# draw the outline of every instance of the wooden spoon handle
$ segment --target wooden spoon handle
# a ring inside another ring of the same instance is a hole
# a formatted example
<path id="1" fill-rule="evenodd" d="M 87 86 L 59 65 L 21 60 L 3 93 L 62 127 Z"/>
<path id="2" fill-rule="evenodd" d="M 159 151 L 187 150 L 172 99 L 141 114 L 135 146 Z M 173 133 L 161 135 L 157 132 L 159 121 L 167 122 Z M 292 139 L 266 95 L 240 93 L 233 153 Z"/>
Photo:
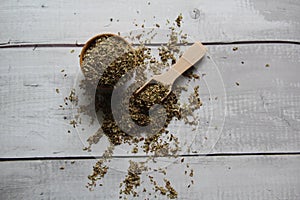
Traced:
<path id="1" fill-rule="evenodd" d="M 207 50 L 206 49 L 200 42 L 195 42 L 192 46 L 187 49 L 179 60 L 173 65 L 172 69 L 178 72 L 179 76 L 192 66 L 204 56 Z"/>
<path id="2" fill-rule="evenodd" d="M 206 49 L 200 42 L 195 42 L 192 46 L 188 48 L 180 58 L 166 73 L 152 77 L 156 80 L 166 85 L 172 85 L 175 80 L 183 73 L 192 66 L 204 56 L 207 50 Z"/>

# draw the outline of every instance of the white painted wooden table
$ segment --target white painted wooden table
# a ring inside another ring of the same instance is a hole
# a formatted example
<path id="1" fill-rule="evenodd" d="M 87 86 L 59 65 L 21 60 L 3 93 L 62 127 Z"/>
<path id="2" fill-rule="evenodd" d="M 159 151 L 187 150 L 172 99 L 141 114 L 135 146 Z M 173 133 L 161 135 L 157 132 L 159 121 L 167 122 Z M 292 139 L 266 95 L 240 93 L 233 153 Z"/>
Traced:
<path id="1" fill-rule="evenodd" d="M 168 176 L 180 194 L 178 199 L 300 199 L 300 33 L 300 2 L 296 0 L 287 1 L 247 0 L 146 1 L 136 0 L 128 2 L 124 0 L 110 1 L 88 1 L 78 0 L 70 2 L 56 1 L 28 1 L 7 0 L 0 2 L 0 144 L 0 199 L 118 199 L 118 183 L 125 176 L 124 172 L 113 170 L 107 175 L 105 185 L 91 193 L 84 187 L 95 160 L 86 152 L 82 151 L 83 144 L 77 136 L 66 133 L 70 126 L 62 118 L 69 112 L 58 109 L 64 95 L 68 94 L 80 69 L 77 56 L 86 40 L 96 34 L 106 32 L 127 32 L 136 28 L 133 22 L 142 23 L 146 20 L 145 25 L 150 27 L 157 23 L 164 24 L 167 17 L 172 20 L 181 12 L 184 17 L 183 31 L 206 44 L 218 67 L 223 80 L 227 96 L 225 122 L 220 139 L 210 154 L 206 156 L 196 154 L 184 155 L 195 171 L 195 185 L 187 190 L 188 180 L 182 180 L 176 173 L 184 170 L 182 164 L 176 163 L 170 166 Z M 113 161 L 116 165 L 129 162 L 121 152 Z M 198 150 L 197 137 L 190 150 Z M 195 18 L 192 12 L 197 8 L 201 14 Z M 68 76 L 63 78 L 60 69 L 65 69 Z M 55 88 L 60 88 L 61 95 L 55 93 Z M 238 51 L 232 51 L 232 47 L 238 47 Z M 59 170 L 62 165 L 66 170 Z M 75 53 L 69 53 L 73 48 Z M 234 82 L 240 82 L 239 87 Z M 70 160 L 76 160 L 73 165 Z M 270 68 L 264 67 L 268 63 Z"/>

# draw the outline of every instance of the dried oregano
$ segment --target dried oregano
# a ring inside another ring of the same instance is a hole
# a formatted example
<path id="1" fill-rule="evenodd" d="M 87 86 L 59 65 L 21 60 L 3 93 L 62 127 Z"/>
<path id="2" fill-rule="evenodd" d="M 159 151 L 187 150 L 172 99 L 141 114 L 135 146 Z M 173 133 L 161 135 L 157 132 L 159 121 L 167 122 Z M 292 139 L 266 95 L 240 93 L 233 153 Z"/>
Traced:
<path id="1" fill-rule="evenodd" d="M 113 154 L 114 146 L 126 143 L 133 145 L 131 153 L 138 153 L 140 148 L 139 143 L 144 152 L 149 153 L 150 157 L 146 162 L 139 162 L 129 161 L 128 173 L 125 178 L 120 184 L 120 195 L 131 195 L 135 197 L 139 196 L 136 188 L 142 184 L 141 177 L 142 173 L 148 170 L 146 165 L 152 156 L 171 156 L 176 157 L 180 149 L 180 145 L 178 138 L 167 130 L 169 123 L 175 118 L 179 120 L 182 119 L 188 124 L 196 124 L 187 120 L 187 116 L 193 116 L 193 111 L 199 108 L 202 104 L 198 93 L 199 86 L 194 88 L 194 92 L 189 96 L 189 104 L 183 105 L 178 104 L 179 94 L 175 90 L 163 101 L 161 101 L 166 94 L 168 89 L 164 86 L 160 84 L 152 84 L 147 86 L 142 92 L 137 95 L 132 95 L 129 102 L 122 102 L 129 104 L 130 117 L 137 124 L 141 126 L 145 126 L 151 122 L 159 121 L 160 117 L 152 118 L 149 117 L 149 109 L 155 104 L 161 104 L 167 113 L 167 118 L 163 127 L 154 127 L 156 134 L 148 135 L 141 135 L 137 133 L 134 137 L 122 131 L 114 120 L 111 109 L 111 99 L 113 88 L 123 76 L 133 69 L 140 68 L 135 77 L 136 83 L 144 83 L 147 78 L 147 73 L 159 74 L 176 62 L 177 58 L 182 55 L 180 48 L 179 43 L 187 44 L 187 35 L 177 31 L 175 27 L 169 27 L 170 32 L 169 37 L 169 41 L 164 45 L 158 48 L 159 59 L 152 55 L 151 49 L 143 45 L 148 43 L 156 36 L 155 29 L 138 35 L 130 34 L 129 39 L 139 41 L 140 45 L 133 49 L 129 43 L 119 37 L 112 35 L 104 35 L 95 40 L 86 51 L 83 58 L 82 70 L 86 78 L 80 82 L 80 86 L 84 91 L 84 95 L 91 98 L 95 98 L 95 107 L 97 112 L 102 112 L 103 119 L 101 123 L 101 128 L 94 134 L 88 138 L 89 146 L 84 149 L 91 152 L 91 146 L 97 143 L 104 135 L 108 137 L 111 144 L 94 166 L 92 174 L 88 176 L 90 181 L 86 187 L 92 189 L 96 186 L 98 181 L 105 177 L 109 169 L 109 162 Z M 169 180 L 164 179 L 165 185 L 160 187 L 152 176 L 149 182 L 154 185 L 154 191 L 159 191 L 162 195 L 166 195 L 171 199 L 177 198 L 178 194 L 171 184 Z M 72 90 L 70 94 L 65 100 L 66 106 L 68 101 L 77 105 L 79 99 L 75 94 L 75 90 Z M 89 105 L 80 105 L 79 113 L 92 115 L 88 109 Z M 180 27 L 183 18 L 181 14 L 175 20 L 176 25 Z M 200 79 L 198 74 L 191 73 L 186 75 L 189 78 Z M 166 176 L 166 169 L 155 169 L 153 170 Z M 71 123 L 75 128 L 78 124 L 75 118 Z M 192 170 L 189 176 L 193 176 Z M 149 192 L 144 188 L 143 192 Z M 154 25 L 159 28 L 159 24 Z M 126 119 L 122 119 L 126 124 Z M 186 90 L 182 86 L 181 89 Z"/>

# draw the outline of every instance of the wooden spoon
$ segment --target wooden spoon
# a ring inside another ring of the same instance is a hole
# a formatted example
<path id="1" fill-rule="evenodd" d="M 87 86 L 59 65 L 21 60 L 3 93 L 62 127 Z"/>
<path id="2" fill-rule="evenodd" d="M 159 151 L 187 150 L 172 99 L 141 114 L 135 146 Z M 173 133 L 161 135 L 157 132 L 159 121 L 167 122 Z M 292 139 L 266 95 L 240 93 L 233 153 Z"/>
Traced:
<path id="1" fill-rule="evenodd" d="M 137 94 L 144 90 L 147 85 L 153 83 L 161 83 L 165 86 L 170 88 L 169 89 L 165 97 L 162 98 L 162 102 L 171 92 L 172 86 L 176 79 L 187 70 L 191 67 L 202 58 L 205 54 L 207 50 L 206 49 L 202 44 L 201 42 L 195 42 L 192 46 L 188 48 L 175 64 L 166 72 L 162 74 L 153 76 L 153 77 L 135 92 L 135 94 Z"/>

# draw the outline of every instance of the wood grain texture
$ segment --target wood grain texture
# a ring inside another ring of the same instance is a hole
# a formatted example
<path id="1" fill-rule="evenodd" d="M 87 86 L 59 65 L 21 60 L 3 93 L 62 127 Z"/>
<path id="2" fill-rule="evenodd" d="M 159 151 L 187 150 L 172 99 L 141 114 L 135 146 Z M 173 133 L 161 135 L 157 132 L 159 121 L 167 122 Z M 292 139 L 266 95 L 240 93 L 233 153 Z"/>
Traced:
<path id="1" fill-rule="evenodd" d="M 288 1 L 288 2 L 277 0 L 270 2 L 267 0 L 229 0 L 222 2 L 215 0 L 200 0 L 185 2 L 180 0 L 172 1 L 171 0 L 163 1 L 134 0 L 129 2 L 123 0 L 113 1 L 104 1 L 92 0 L 87 2 L 79 0 L 70 2 L 60 1 L 49 1 L 51 2 L 25 0 L 27 1 L 7 0 L 0 3 L 0 13 L 1 17 L 0 22 L 1 29 L 0 38 L 0 43 L 6 44 L 19 43 L 84 43 L 94 35 L 105 32 L 128 32 L 137 29 L 143 24 L 147 27 L 155 27 L 156 23 L 160 24 L 162 29 L 166 28 L 165 24 L 167 19 L 173 21 L 182 12 L 184 19 L 182 29 L 197 40 L 204 42 L 217 41 L 224 42 L 240 40 L 288 40 L 299 41 L 300 24 L 299 20 L 300 16 L 300 3 L 296 0 Z M 135 23 L 139 23 L 139 27 L 135 27 Z M 195 15 L 195 10 L 199 13 Z"/>
<path id="2" fill-rule="evenodd" d="M 204 199 L 214 200 L 219 199 L 231 200 L 246 199 L 283 199 L 296 200 L 300 199 L 300 78 L 300 45 L 286 44 L 254 44 L 259 41 L 289 41 L 300 42 L 300 2 L 296 0 L 283 1 L 253 0 L 201 0 L 189 1 L 175 0 L 157 1 L 151 0 L 81 1 L 5 0 L 0 2 L 0 47 L 9 47 L 13 45 L 42 44 L 55 47 L 83 43 L 96 34 L 107 32 L 127 34 L 131 31 L 139 31 L 142 24 L 149 30 L 159 24 L 157 31 L 160 35 L 152 43 L 166 42 L 165 38 L 166 20 L 174 21 L 180 12 L 183 16 L 182 31 L 191 35 L 192 41 L 215 42 L 253 41 L 253 43 L 234 45 L 213 45 L 208 47 L 210 59 L 206 58 L 198 70 L 200 74 L 206 74 L 200 81 L 200 96 L 204 104 L 199 113 L 199 126 L 195 137 L 191 138 L 191 133 L 179 124 L 173 125 L 171 131 L 185 141 L 184 146 L 190 145 L 189 151 L 184 148 L 185 163 L 180 162 L 182 156 L 175 160 L 159 157 L 156 166 L 167 166 L 167 176 L 179 193 L 179 199 L 193 200 Z M 119 184 L 125 177 L 129 160 L 145 161 L 135 155 L 125 152 L 129 149 L 123 146 L 115 149 L 114 156 L 110 164 L 111 168 L 103 182 L 104 187 L 98 187 L 92 193 L 86 189 L 87 177 L 91 172 L 96 159 L 81 159 L 71 163 L 70 157 L 101 155 L 107 145 L 105 138 L 88 153 L 81 149 L 87 145 L 86 140 L 97 129 L 98 125 L 89 126 L 87 117 L 77 129 L 73 129 L 69 123 L 77 112 L 73 106 L 63 109 L 59 107 L 72 88 L 77 86 L 80 73 L 78 61 L 79 47 L 73 48 L 62 47 L 58 48 L 22 48 L 0 49 L 0 159 L 17 159 L 13 161 L 0 161 L 0 199 L 118 199 Z M 194 177 L 184 176 L 187 162 L 194 171 Z M 148 191 L 152 190 L 145 175 L 141 178 Z M 212 156 L 189 156 L 185 154 L 204 154 L 206 153 L 221 154 Z M 218 90 L 220 83 L 224 84 L 226 99 Z M 152 199 L 164 199 L 154 197 L 154 192 L 151 196 L 140 193 L 141 197 Z M 151 173 L 161 184 L 163 176 Z M 221 156 L 233 153 L 245 156 Z M 238 51 L 232 51 L 233 47 L 238 47 Z M 265 156 L 257 156 L 248 154 L 262 154 Z M 199 83 L 191 81 L 191 86 Z M 189 189 L 192 180 L 195 182 Z M 150 47 L 155 51 L 157 47 Z"/>
<path id="3" fill-rule="evenodd" d="M 219 124 L 212 126 L 221 134 L 218 142 L 210 152 L 215 153 L 248 153 L 271 152 L 300 152 L 300 137 L 299 133 L 300 127 L 300 103 L 299 60 L 300 47 L 296 45 L 239 45 L 237 52 L 231 49 L 235 46 L 209 46 L 210 55 L 217 65 L 220 74 L 223 80 L 227 96 L 227 100 L 225 104 L 226 112 L 220 108 L 220 112 L 225 114 L 225 125 Z M 75 53 L 70 53 L 71 48 L 38 48 L 34 50 L 26 48 L 20 49 L 1 49 L 0 58 L 0 140 L 1 150 L 0 157 L 55 157 L 89 155 L 81 149 L 86 145 L 86 140 L 92 132 L 76 132 L 68 123 L 76 111 L 72 109 L 61 110 L 58 105 L 63 104 L 63 98 L 69 94 L 70 89 L 76 85 L 76 77 L 79 73 L 78 56 L 80 48 L 75 49 Z M 207 105 L 211 102 L 220 102 L 220 98 L 216 100 L 212 99 L 205 84 L 209 86 L 214 83 L 208 81 L 211 76 L 206 70 L 200 73 L 208 73 L 201 81 L 200 95 L 204 104 L 199 121 L 202 128 L 198 130 L 197 135 L 191 145 L 191 151 L 202 153 L 203 132 L 208 128 L 206 120 L 210 117 Z M 104 139 L 96 149 L 96 154 L 102 151 L 106 144 Z M 117 150 L 115 155 L 129 155 L 121 149 Z M 60 89 L 59 95 L 55 91 L 56 87 Z M 184 135 L 184 130 L 177 135 Z M 268 63 L 271 67 L 264 67 Z M 95 131 L 97 127 L 90 128 Z M 68 129 L 73 132 L 68 134 Z M 60 71 L 64 69 L 64 74 Z M 66 72 L 67 77 L 63 77 Z M 65 115 L 68 119 L 64 120 Z"/>
<path id="4" fill-rule="evenodd" d="M 166 176 L 171 182 L 174 187 L 179 193 L 178 199 L 194 200 L 203 199 L 215 200 L 220 199 L 226 200 L 251 199 L 261 200 L 270 199 L 282 199 L 297 200 L 300 196 L 300 184 L 299 180 L 300 168 L 300 156 L 273 156 L 269 157 L 261 156 L 247 156 L 245 157 L 194 157 L 186 158 L 184 163 L 177 162 L 169 165 Z M 126 172 L 118 171 L 111 169 L 103 181 L 103 187 L 97 187 L 92 193 L 85 188 L 87 181 L 87 175 L 91 172 L 92 166 L 96 161 L 94 160 L 76 160 L 72 165 L 70 160 L 67 161 L 62 160 L 58 161 L 48 161 L 4 162 L 0 162 L 0 198 L 3 199 L 36 199 L 118 199 L 119 183 L 124 179 Z M 143 183 L 141 188 L 138 188 L 141 200 L 147 197 L 154 199 L 154 193 L 147 177 L 143 174 L 142 179 Z M 113 159 L 112 164 L 127 166 L 129 159 Z M 194 169 L 194 178 L 184 175 L 184 171 L 190 169 Z M 162 181 L 163 175 L 154 173 L 150 173 L 158 182 Z M 145 186 L 147 191 L 153 194 L 150 196 L 141 192 Z M 190 184 L 193 179 L 195 184 L 188 188 L 186 187 Z M 165 199 L 163 195 L 158 195 L 159 199 Z M 189 169 L 186 168 L 186 162 L 190 165 Z M 59 169 L 64 166 L 64 170 Z"/>

